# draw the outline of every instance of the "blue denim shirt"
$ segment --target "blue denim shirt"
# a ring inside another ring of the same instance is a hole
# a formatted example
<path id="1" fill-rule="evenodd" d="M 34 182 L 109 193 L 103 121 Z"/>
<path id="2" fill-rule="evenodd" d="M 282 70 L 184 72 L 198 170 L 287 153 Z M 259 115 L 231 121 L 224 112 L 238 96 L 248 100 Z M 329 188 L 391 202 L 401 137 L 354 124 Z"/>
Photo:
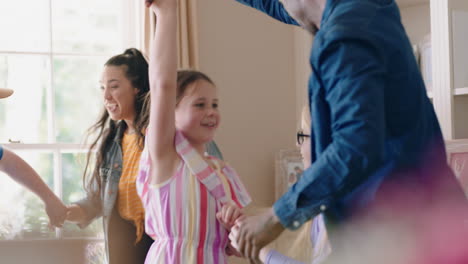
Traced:
<path id="1" fill-rule="evenodd" d="M 0 161 L 2 159 L 3 155 L 3 147 L 4 146 L 0 145 Z"/>
<path id="2" fill-rule="evenodd" d="M 402 24 L 398 8 L 393 0 L 327 0 L 320 27 L 314 39 L 310 57 L 312 72 L 308 85 L 308 93 L 312 119 L 311 143 L 313 162 L 296 184 L 273 205 L 282 225 L 290 229 L 296 229 L 309 219 L 323 211 L 328 223 L 339 224 L 349 219 L 356 211 L 363 212 L 372 205 L 385 183 L 401 178 L 409 182 L 417 182 L 424 189 L 427 180 L 444 176 L 453 177 L 447 165 L 442 134 L 432 105 L 427 96 L 424 84 L 409 41 Z M 285 23 L 297 25 L 278 0 L 236 0 L 253 7 Z"/>

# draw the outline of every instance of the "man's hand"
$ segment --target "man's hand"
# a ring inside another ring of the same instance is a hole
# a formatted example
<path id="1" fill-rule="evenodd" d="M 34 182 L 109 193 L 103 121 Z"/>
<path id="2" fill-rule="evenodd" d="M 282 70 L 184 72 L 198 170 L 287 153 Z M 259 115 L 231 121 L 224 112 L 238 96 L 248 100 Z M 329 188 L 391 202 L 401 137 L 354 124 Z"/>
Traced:
<path id="1" fill-rule="evenodd" d="M 52 196 L 46 200 L 44 200 L 46 212 L 49 218 L 49 226 L 52 227 L 57 227 L 62 228 L 63 224 L 66 219 L 68 213 L 68 209 L 62 202 L 62 201 L 55 196 Z"/>
<path id="2" fill-rule="evenodd" d="M 249 259 L 253 263 L 257 263 L 259 260 L 259 253 L 261 249 L 274 240 L 284 231 L 284 227 L 280 223 L 273 210 L 273 208 L 269 208 L 266 212 L 252 216 L 243 216 L 236 220 L 235 226 L 231 230 L 229 237 L 234 247 L 245 257 Z"/>

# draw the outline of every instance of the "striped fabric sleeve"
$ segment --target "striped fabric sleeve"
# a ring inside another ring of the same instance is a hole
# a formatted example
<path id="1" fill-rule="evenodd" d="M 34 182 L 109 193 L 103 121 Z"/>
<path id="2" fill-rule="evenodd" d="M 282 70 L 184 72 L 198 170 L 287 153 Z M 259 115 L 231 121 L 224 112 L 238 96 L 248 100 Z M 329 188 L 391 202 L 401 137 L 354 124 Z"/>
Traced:
<path id="1" fill-rule="evenodd" d="M 233 168 L 227 165 L 223 167 L 222 171 L 224 175 L 228 178 L 230 184 L 232 196 L 232 198 L 236 204 L 242 208 L 246 206 L 252 202 L 250 201 L 252 201 L 250 196 L 237 173 Z"/>

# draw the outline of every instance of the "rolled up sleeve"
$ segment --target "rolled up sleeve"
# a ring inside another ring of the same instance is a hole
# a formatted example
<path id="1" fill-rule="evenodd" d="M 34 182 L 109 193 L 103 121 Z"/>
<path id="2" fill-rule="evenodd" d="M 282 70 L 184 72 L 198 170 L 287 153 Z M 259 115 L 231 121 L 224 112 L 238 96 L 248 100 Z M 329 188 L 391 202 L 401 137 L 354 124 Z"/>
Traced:
<path id="1" fill-rule="evenodd" d="M 282 3 L 277 0 L 235 0 L 240 3 L 254 8 L 268 15 L 277 20 L 287 24 L 295 25 L 299 25 L 289 14 L 284 7 Z"/>

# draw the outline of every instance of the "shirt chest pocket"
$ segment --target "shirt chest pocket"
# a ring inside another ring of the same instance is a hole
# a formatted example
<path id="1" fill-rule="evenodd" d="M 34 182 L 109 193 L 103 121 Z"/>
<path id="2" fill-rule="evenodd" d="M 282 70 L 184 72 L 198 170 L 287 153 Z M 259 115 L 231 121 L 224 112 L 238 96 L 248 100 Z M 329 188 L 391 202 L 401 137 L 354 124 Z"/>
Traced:
<path id="1" fill-rule="evenodd" d="M 110 169 L 110 168 L 105 167 L 101 167 L 99 170 L 99 175 L 104 182 L 105 182 L 109 179 Z"/>
<path id="2" fill-rule="evenodd" d="M 112 182 L 118 182 L 120 178 L 122 170 L 122 168 L 121 164 L 117 163 L 113 163 L 112 166 L 108 166 L 102 167 L 100 169 L 100 173 L 101 179 L 105 182 L 111 181 Z"/>

